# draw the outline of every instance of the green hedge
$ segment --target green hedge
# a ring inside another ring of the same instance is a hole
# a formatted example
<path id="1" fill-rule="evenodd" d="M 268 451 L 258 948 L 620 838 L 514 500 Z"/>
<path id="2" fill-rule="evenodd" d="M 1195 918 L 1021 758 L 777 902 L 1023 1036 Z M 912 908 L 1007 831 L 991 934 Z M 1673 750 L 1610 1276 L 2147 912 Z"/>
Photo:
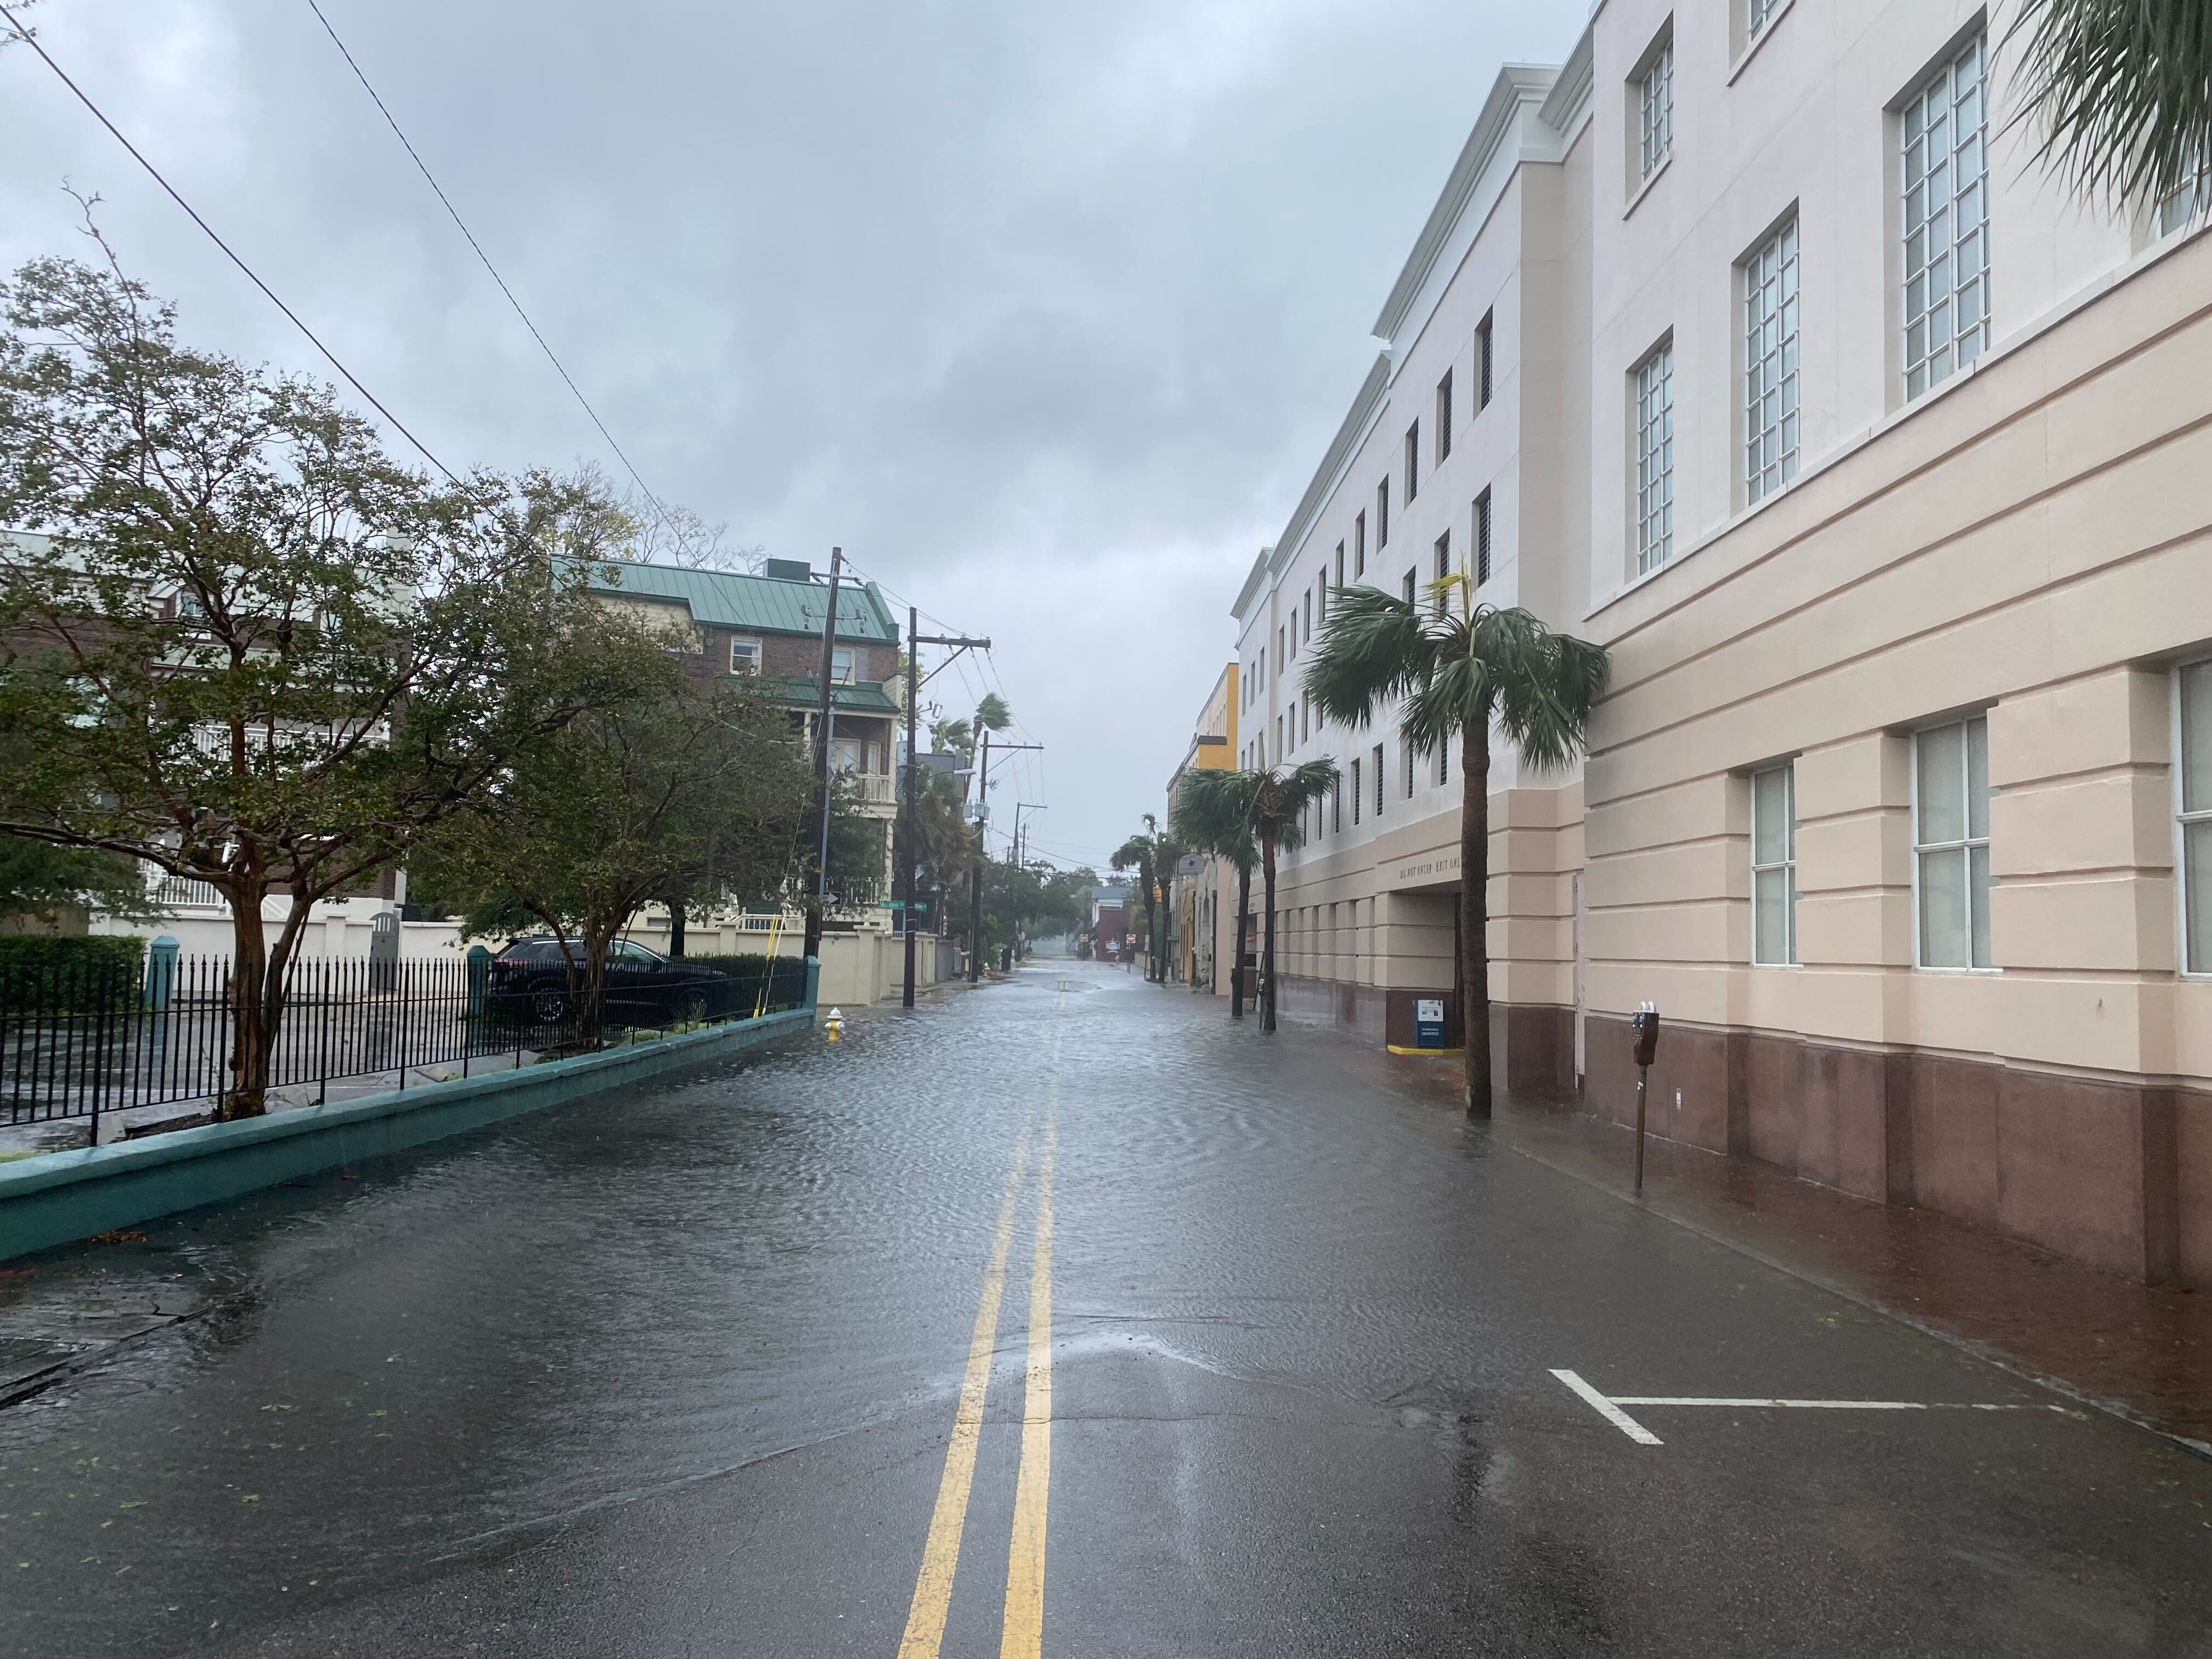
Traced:
<path id="1" fill-rule="evenodd" d="M 766 1006 L 771 1010 L 795 1006 L 804 996 L 805 980 L 805 959 L 793 956 L 771 958 L 763 954 L 735 954 L 732 955 L 687 956 L 674 960 L 688 970 L 720 975 L 732 981 L 733 1003 L 738 1012 L 749 1014 L 759 999 L 763 981 L 774 962 L 774 985 Z"/>
<path id="2" fill-rule="evenodd" d="M 146 941 L 132 935 L 64 936 L 0 935 L 0 1011 L 19 1014 L 40 1007 L 56 1012 L 87 1012 L 129 1007 L 135 1001 Z"/>

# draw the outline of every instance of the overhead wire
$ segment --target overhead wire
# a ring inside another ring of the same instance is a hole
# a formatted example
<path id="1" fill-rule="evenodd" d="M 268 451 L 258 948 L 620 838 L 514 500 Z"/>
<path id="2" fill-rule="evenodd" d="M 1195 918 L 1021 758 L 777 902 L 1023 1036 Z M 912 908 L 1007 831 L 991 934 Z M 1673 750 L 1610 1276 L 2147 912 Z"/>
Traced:
<path id="1" fill-rule="evenodd" d="M 646 482 L 537 326 L 391 112 L 320 7 L 318 0 L 307 0 L 307 4 L 356 76 L 509 304 L 596 428 L 629 474 L 665 526 L 668 523 L 668 511 Z"/>
<path id="2" fill-rule="evenodd" d="M 6 5 L 0 3 L 0 19 L 5 20 L 15 40 L 29 46 L 153 179 L 270 302 L 275 305 L 355 390 L 375 409 L 417 452 L 458 488 L 464 482 L 392 413 L 251 266 L 236 252 L 46 51 L 33 33 L 25 27 Z"/>

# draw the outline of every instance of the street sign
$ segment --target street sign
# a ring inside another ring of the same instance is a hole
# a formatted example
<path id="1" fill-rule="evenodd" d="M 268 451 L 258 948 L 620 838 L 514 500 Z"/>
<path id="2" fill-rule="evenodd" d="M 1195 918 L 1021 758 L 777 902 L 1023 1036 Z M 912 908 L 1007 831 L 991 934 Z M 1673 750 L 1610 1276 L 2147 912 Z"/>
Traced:
<path id="1" fill-rule="evenodd" d="M 1207 862 L 1206 856 L 1199 854 L 1187 854 L 1178 859 L 1176 873 L 1183 877 L 1194 877 L 1204 873 Z"/>
<path id="2" fill-rule="evenodd" d="M 1414 1006 L 1415 1048 L 1419 1049 L 1441 1050 L 1444 1046 L 1444 1001 L 1438 998 L 1416 998 Z"/>

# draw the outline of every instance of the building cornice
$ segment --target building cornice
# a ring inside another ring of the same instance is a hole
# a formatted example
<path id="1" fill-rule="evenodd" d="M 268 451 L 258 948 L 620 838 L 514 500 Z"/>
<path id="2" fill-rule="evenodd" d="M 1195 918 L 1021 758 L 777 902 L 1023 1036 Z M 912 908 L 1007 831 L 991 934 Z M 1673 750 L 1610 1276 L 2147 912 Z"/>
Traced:
<path id="1" fill-rule="evenodd" d="M 1484 178 L 1512 131 L 1516 115 L 1525 107 L 1540 104 L 1554 88 L 1559 71 L 1549 66 L 1516 64 L 1504 66 L 1370 332 L 1387 342 L 1395 339 Z"/>
<path id="2" fill-rule="evenodd" d="M 1299 551 L 1318 512 L 1336 486 L 1346 465 L 1386 400 L 1392 368 L 1388 351 L 1378 354 L 1322 461 L 1281 536 L 1273 548 L 1263 551 L 1232 611 L 1241 623 L 1271 565 L 1278 569 Z"/>

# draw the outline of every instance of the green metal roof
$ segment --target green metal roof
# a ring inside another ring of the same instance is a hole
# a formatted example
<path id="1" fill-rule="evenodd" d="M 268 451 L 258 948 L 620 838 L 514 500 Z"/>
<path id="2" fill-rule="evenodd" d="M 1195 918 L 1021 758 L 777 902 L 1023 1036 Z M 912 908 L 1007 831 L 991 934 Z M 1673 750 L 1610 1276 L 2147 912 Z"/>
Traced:
<path id="1" fill-rule="evenodd" d="M 596 590 L 684 603 L 697 623 L 788 635 L 820 635 L 827 595 L 826 585 L 735 573 L 611 561 L 595 567 L 591 586 Z M 899 629 L 875 585 L 840 584 L 836 637 L 861 642 L 898 643 Z"/>
<path id="2" fill-rule="evenodd" d="M 836 710 L 853 714 L 896 715 L 900 709 L 878 684 L 865 682 L 837 685 L 833 701 Z M 763 693 L 776 703 L 813 709 L 819 707 L 819 677 L 764 677 L 762 682 Z"/>

